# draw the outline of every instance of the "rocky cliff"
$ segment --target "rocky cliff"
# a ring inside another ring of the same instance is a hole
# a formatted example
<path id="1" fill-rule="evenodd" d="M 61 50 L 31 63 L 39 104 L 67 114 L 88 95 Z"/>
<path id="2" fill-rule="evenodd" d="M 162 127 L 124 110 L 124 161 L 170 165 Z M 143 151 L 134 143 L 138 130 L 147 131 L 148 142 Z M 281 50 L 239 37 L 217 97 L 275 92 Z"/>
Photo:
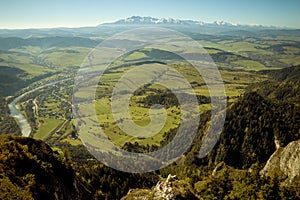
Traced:
<path id="1" fill-rule="evenodd" d="M 138 189 L 130 190 L 126 196 L 121 199 L 124 200 L 130 200 L 134 199 L 141 200 L 179 200 L 183 199 L 196 200 L 198 199 L 194 193 L 192 187 L 187 183 L 181 180 L 178 180 L 177 176 L 168 175 L 167 179 L 159 181 L 156 185 L 152 190 L 146 189 Z"/>
<path id="2" fill-rule="evenodd" d="M 281 147 L 276 150 L 267 162 L 265 166 L 261 171 L 260 174 L 264 176 L 276 176 L 274 175 L 280 176 L 285 175 L 283 176 L 287 178 L 286 179 L 285 183 L 288 184 L 296 184 L 296 185 L 300 183 L 300 140 L 298 140 L 290 143 L 285 147 L 283 148 Z"/>

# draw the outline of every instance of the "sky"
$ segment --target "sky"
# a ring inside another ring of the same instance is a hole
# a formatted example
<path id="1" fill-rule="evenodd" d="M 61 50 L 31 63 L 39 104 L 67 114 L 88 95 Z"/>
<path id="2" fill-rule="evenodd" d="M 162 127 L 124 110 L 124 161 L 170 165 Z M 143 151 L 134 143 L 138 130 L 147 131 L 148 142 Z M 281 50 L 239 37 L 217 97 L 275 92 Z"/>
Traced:
<path id="1" fill-rule="evenodd" d="M 0 0 L 0 29 L 8 28 L 12 29 L 33 28 L 60 27 L 71 27 L 94 26 L 98 25 L 102 23 L 111 22 L 135 15 L 162 18 L 190 19 L 205 22 L 224 21 L 238 24 L 261 25 L 271 25 L 294 28 L 300 28 L 300 0 L 50 0 Z"/>

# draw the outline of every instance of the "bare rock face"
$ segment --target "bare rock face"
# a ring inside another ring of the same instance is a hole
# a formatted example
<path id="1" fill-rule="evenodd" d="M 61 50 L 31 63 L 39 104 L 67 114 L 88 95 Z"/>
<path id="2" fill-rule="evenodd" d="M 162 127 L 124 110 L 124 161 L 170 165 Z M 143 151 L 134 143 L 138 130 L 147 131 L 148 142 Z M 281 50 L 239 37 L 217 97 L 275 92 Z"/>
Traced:
<path id="1" fill-rule="evenodd" d="M 268 161 L 265 166 L 261 171 L 260 174 L 266 176 L 270 176 L 284 174 L 287 178 L 286 183 L 288 184 L 292 184 L 297 182 L 300 183 L 300 140 L 298 140 L 290 143 L 285 147 L 284 148 L 280 147 L 275 151 Z"/>
<path id="2" fill-rule="evenodd" d="M 187 183 L 178 179 L 175 175 L 171 175 L 169 174 L 167 178 L 167 179 L 159 181 L 155 187 L 151 190 L 145 189 L 138 189 L 130 190 L 126 196 L 121 199 L 124 200 L 135 199 L 140 200 L 179 200 L 183 199 L 196 200 L 198 199 L 193 192 L 191 186 Z"/>
<path id="3" fill-rule="evenodd" d="M 177 175 L 173 175 L 173 176 L 169 174 L 166 180 L 167 181 L 159 181 L 157 184 L 154 189 L 154 198 L 152 199 L 163 199 L 170 200 L 174 198 L 175 192 L 172 187 L 173 183 L 178 181 L 178 180 L 176 176 Z"/>

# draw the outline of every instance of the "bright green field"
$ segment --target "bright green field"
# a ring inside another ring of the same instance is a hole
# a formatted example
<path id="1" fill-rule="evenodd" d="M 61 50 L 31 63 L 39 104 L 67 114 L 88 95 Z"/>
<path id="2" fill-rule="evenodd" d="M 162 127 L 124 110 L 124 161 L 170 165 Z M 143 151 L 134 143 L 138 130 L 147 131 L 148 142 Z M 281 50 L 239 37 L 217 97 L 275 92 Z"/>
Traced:
<path id="1" fill-rule="evenodd" d="M 298 57 L 290 58 L 283 58 L 279 60 L 287 64 L 288 65 L 299 65 L 300 63 L 300 56 L 296 56 Z"/>
<path id="2" fill-rule="evenodd" d="M 204 53 L 208 52 L 211 56 L 228 56 L 227 60 L 223 62 L 216 61 L 218 66 L 221 66 L 220 73 L 224 82 L 225 92 L 230 101 L 234 101 L 242 93 L 249 84 L 267 79 L 267 77 L 255 72 L 257 71 L 282 67 L 275 64 L 270 65 L 265 62 L 265 58 L 273 59 L 287 66 L 300 64 L 300 58 L 299 54 L 300 48 L 284 45 L 282 54 L 270 49 L 273 45 L 280 45 L 284 43 L 288 40 L 297 40 L 291 36 L 274 38 L 270 37 L 264 40 L 250 37 L 238 40 L 233 37 L 229 39 L 196 40 L 202 45 L 208 49 L 189 48 L 184 50 L 176 46 L 160 45 L 158 49 L 167 50 L 173 52 L 180 52 L 184 54 Z M 119 53 L 115 48 L 108 47 L 101 54 L 96 50 L 92 52 L 92 48 L 80 47 L 55 47 L 45 48 L 30 46 L 24 46 L 0 53 L 0 65 L 19 68 L 25 71 L 28 74 L 22 78 L 27 80 L 51 72 L 63 72 L 74 73 L 81 64 L 98 64 L 102 62 L 105 57 L 114 58 Z M 180 112 L 178 108 L 174 106 L 167 109 L 167 120 L 162 130 L 154 136 L 147 138 L 136 138 L 126 134 L 120 130 L 112 116 L 109 96 L 118 80 L 126 73 L 135 67 L 140 67 L 143 65 L 129 65 L 147 59 L 151 60 L 151 48 L 129 53 L 126 57 L 122 57 L 115 61 L 110 67 L 110 71 L 102 76 L 99 81 L 104 83 L 97 88 L 98 99 L 94 100 L 98 122 L 93 122 L 89 115 L 83 118 L 90 124 L 100 123 L 106 134 L 114 144 L 121 147 L 127 142 L 145 144 L 154 144 L 159 145 L 163 138 L 163 134 L 171 129 L 178 127 L 180 116 Z M 64 113 L 59 106 L 61 102 L 49 95 L 43 106 L 39 108 L 45 114 L 42 119 L 46 122 L 39 125 L 37 133 L 33 137 L 40 139 L 44 139 L 48 137 L 51 132 L 62 125 L 63 120 L 54 118 L 62 118 Z M 206 86 L 203 77 L 192 67 L 188 63 L 176 61 L 171 61 L 169 56 L 167 60 L 162 60 L 184 77 L 192 86 L 197 95 L 211 96 Z M 149 109 L 144 107 L 145 106 L 137 101 L 147 97 L 151 92 L 149 91 L 145 94 L 139 95 L 132 99 L 130 109 L 133 120 L 137 125 L 144 126 L 150 124 Z M 166 79 L 166 83 L 178 87 L 180 86 L 180 77 L 172 71 L 167 71 L 160 78 Z M 61 129 L 65 134 L 60 135 L 54 134 L 53 137 L 60 137 L 62 142 L 67 142 L 73 145 L 79 144 L 78 140 L 75 140 L 68 136 L 72 132 L 72 128 Z M 150 68 L 146 72 L 132 75 L 127 77 L 129 80 L 133 80 L 137 77 L 144 79 L 149 76 L 155 75 L 151 68 L 160 64 L 155 63 L 153 64 L 144 64 Z M 94 88 L 86 87 L 81 92 L 76 94 L 79 98 L 86 99 L 92 94 Z M 150 90 L 164 90 L 164 86 L 152 84 L 147 88 Z M 211 109 L 209 104 L 200 105 L 200 113 Z M 94 107 L 87 106 L 85 110 L 86 114 L 90 113 Z M 98 131 L 93 125 L 89 131 L 92 133 Z M 88 63 L 88 56 L 91 52 L 92 63 Z M 162 59 L 160 52 L 152 52 Z M 188 45 L 180 41 L 180 45 Z M 66 93 L 65 99 L 70 99 Z M 129 83 L 126 87 L 133 87 Z M 121 65 L 125 65 L 126 67 L 119 68 Z"/>
<path id="3" fill-rule="evenodd" d="M 171 129 L 178 128 L 181 114 L 179 108 L 174 106 L 167 109 L 167 119 L 163 128 L 155 135 L 148 138 L 140 138 L 134 137 L 123 132 L 116 123 L 112 115 L 110 96 L 115 85 L 122 76 L 131 70 L 133 70 L 135 66 L 128 66 L 121 68 L 117 67 L 123 64 L 123 60 L 117 60 L 111 67 L 110 73 L 104 73 L 99 80 L 101 83 L 96 90 L 100 97 L 92 103 L 95 105 L 81 105 L 82 116 L 86 116 L 84 120 L 90 128 L 87 132 L 91 133 L 98 132 L 95 124 L 99 123 L 107 137 L 117 146 L 122 147 L 126 142 L 137 143 L 145 145 L 159 145 L 163 138 L 163 134 L 168 133 Z M 248 60 L 242 60 L 235 63 L 236 67 L 242 69 L 233 71 L 223 70 L 219 71 L 224 82 L 225 92 L 231 101 L 235 101 L 236 97 L 243 93 L 245 88 L 252 83 L 261 81 L 266 79 L 267 77 L 247 70 L 255 70 L 265 69 L 265 66 L 256 61 Z M 168 65 L 184 77 L 192 86 L 196 94 L 206 96 L 211 96 L 207 88 L 204 84 L 204 80 L 197 70 L 186 63 L 182 62 L 180 63 L 172 63 Z M 153 92 L 148 91 L 144 94 L 132 97 L 129 108 L 132 119 L 138 126 L 146 126 L 151 122 L 149 116 L 149 109 L 142 104 L 140 100 L 145 98 Z M 144 67 L 148 70 L 146 72 L 140 71 L 139 73 L 127 74 L 126 79 L 128 80 L 133 80 L 136 78 L 145 79 L 148 77 L 155 77 L 155 73 L 152 69 L 155 67 L 162 65 L 155 63 L 153 64 L 143 64 L 136 67 L 139 68 Z M 182 84 L 180 76 L 171 70 L 168 70 L 160 74 L 160 78 L 167 81 L 166 83 L 171 85 L 176 88 L 178 83 L 178 87 Z M 140 52 L 130 53 L 128 57 L 123 59 L 127 61 L 142 58 L 145 54 Z M 165 90 L 165 87 L 157 84 L 150 84 L 147 89 L 154 90 Z M 210 109 L 210 104 L 204 104 L 200 105 L 199 112 L 202 113 Z M 88 88 L 77 94 L 79 97 L 86 98 L 88 94 L 89 88 Z M 95 109 L 98 123 L 88 115 Z M 133 87 L 129 81 L 126 88 L 130 88 Z M 212 50 L 217 52 L 219 50 Z"/>
<path id="4" fill-rule="evenodd" d="M 38 56 L 46 62 L 52 63 L 54 66 L 59 67 L 69 67 L 80 66 L 83 62 L 85 58 L 92 49 L 88 48 L 79 47 L 76 47 L 72 48 L 55 48 L 51 50 L 53 51 L 43 53 Z"/>
<path id="5" fill-rule="evenodd" d="M 240 61 L 235 61 L 231 63 L 235 65 L 235 68 L 246 70 L 252 70 L 257 71 L 267 69 L 264 65 L 256 61 L 250 60 L 238 60 Z"/>
<path id="6" fill-rule="evenodd" d="M 37 76 L 39 76 L 50 72 L 54 72 L 53 70 L 40 65 L 35 64 L 33 59 L 31 57 L 23 55 L 18 55 L 14 53 L 10 53 L 12 54 L 0 54 L 0 61 L 1 59 L 4 61 L 0 62 L 0 65 L 16 68 L 23 70 L 26 74 L 26 76 L 20 78 L 27 80 L 27 79 L 31 79 Z"/>
<path id="7" fill-rule="evenodd" d="M 127 61 L 140 59 L 145 58 L 148 56 L 146 55 L 142 52 L 134 52 L 128 56 L 123 60 L 126 60 Z"/>
<path id="8" fill-rule="evenodd" d="M 215 48 L 220 49 L 226 52 L 254 52 L 262 54 L 271 54 L 272 52 L 264 50 L 264 49 L 261 48 L 269 47 L 267 45 L 257 44 L 256 44 L 252 42 L 240 42 L 229 40 L 224 40 L 219 42 L 215 42 L 204 40 L 199 40 L 198 42 L 205 47 Z"/>
<path id="9" fill-rule="evenodd" d="M 180 117 L 180 112 L 178 108 L 174 107 L 167 109 L 167 117 L 166 122 L 162 130 L 154 136 L 149 138 L 141 139 L 136 138 L 126 134 L 117 126 L 113 117 L 111 113 L 110 103 L 108 99 L 103 98 L 95 102 L 95 107 L 98 119 L 100 123 L 104 129 L 105 134 L 110 138 L 112 142 L 118 146 L 123 146 L 125 142 L 134 142 L 136 141 L 144 145 L 149 144 L 149 145 L 153 144 L 157 144 L 163 139 L 162 135 L 164 132 L 168 132 L 171 128 L 175 128 L 178 126 Z M 130 110 L 132 118 L 135 123 L 140 126 L 147 126 L 150 122 L 149 113 L 149 109 L 142 107 L 138 105 L 133 102 L 130 107 Z"/>
<path id="10" fill-rule="evenodd" d="M 50 118 L 39 118 L 44 121 L 39 127 L 37 131 L 34 135 L 33 137 L 36 139 L 44 139 L 63 122 L 63 120 Z"/>

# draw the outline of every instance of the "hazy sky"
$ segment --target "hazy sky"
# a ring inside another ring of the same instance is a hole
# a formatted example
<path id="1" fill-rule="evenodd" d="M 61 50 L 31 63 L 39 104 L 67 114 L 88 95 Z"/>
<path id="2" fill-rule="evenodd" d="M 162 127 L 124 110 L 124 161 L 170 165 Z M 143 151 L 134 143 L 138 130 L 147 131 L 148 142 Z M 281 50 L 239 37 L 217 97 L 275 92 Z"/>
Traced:
<path id="1" fill-rule="evenodd" d="M 295 28 L 300 28 L 300 0 L 105 0 L 50 0 L 0 0 L 0 28 L 15 28 L 46 27 L 63 27 L 94 26 L 106 22 L 110 22 L 135 15 L 145 16 L 186 19 L 190 19 L 208 22 L 219 21 L 224 21 L 242 24 L 255 24 L 285 26 Z"/>

